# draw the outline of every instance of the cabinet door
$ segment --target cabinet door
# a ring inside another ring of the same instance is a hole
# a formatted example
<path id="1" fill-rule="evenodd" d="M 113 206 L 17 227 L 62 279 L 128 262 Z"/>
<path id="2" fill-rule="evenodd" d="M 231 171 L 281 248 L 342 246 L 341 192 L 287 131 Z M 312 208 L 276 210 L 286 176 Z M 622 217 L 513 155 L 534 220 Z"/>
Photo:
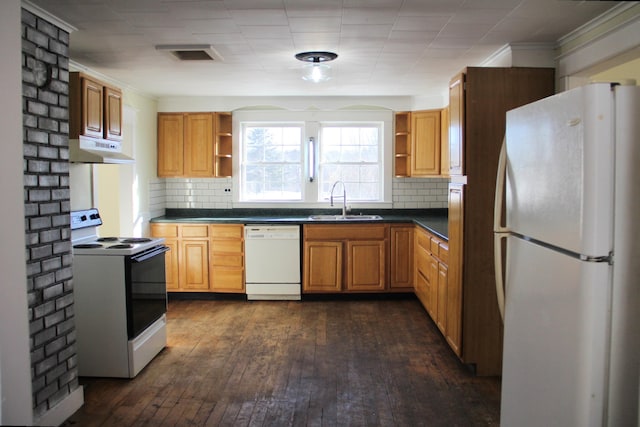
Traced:
<path id="1" fill-rule="evenodd" d="M 169 177 L 182 176 L 184 172 L 184 166 L 183 162 L 184 156 L 184 123 L 183 114 L 158 114 L 158 168 L 157 172 L 159 177 Z"/>
<path id="2" fill-rule="evenodd" d="M 170 292 L 179 290 L 179 265 L 178 254 L 179 250 L 178 245 L 178 241 L 174 239 L 165 238 L 165 245 L 171 249 L 165 254 L 166 289 Z"/>
<path id="3" fill-rule="evenodd" d="M 104 87 L 104 94 L 105 108 L 104 137 L 105 139 L 118 141 L 122 140 L 122 95 L 121 91 L 110 87 Z"/>
<path id="4" fill-rule="evenodd" d="M 303 266 L 304 272 L 303 291 L 308 292 L 340 292 L 342 289 L 342 280 L 343 268 L 342 264 L 343 256 L 343 243 L 336 241 L 307 241 L 304 245 L 304 251 L 305 257 Z"/>
<path id="5" fill-rule="evenodd" d="M 446 265 L 440 262 L 438 265 L 437 290 L 437 317 L 436 323 L 440 330 L 446 335 L 447 327 L 446 323 L 447 319 L 448 279 L 448 269 Z"/>
<path id="6" fill-rule="evenodd" d="M 391 256 L 390 265 L 390 289 L 395 291 L 400 290 L 409 290 L 413 289 L 414 249 L 413 243 L 414 227 L 413 226 L 392 226 L 390 230 L 390 240 L 391 238 L 390 249 Z"/>
<path id="7" fill-rule="evenodd" d="M 465 74 L 459 74 L 451 80 L 449 88 L 449 130 L 448 134 L 449 144 L 449 175 L 464 175 L 464 145 L 465 107 L 464 88 Z"/>
<path id="8" fill-rule="evenodd" d="M 151 236 L 165 238 L 165 245 L 169 247 L 169 251 L 165 253 L 165 270 L 167 291 L 175 291 L 179 290 L 179 259 L 178 255 L 179 251 L 178 236 L 179 236 L 178 225 L 169 223 L 152 223 L 150 226 Z"/>
<path id="9" fill-rule="evenodd" d="M 439 264 L 437 259 L 433 255 L 429 255 L 429 266 L 428 279 L 429 283 L 428 288 L 428 304 L 426 308 L 430 315 L 433 320 L 437 322 L 438 310 L 438 276 L 439 278 L 438 268 Z"/>
<path id="10" fill-rule="evenodd" d="M 103 85 L 86 77 L 81 78 L 82 96 L 82 125 L 81 134 L 98 138 L 103 138 Z"/>
<path id="11" fill-rule="evenodd" d="M 464 206 L 464 185 L 460 184 L 449 184 L 449 191 L 448 211 L 449 253 L 448 274 L 447 287 L 446 332 L 446 338 L 454 352 L 460 357 L 462 353 L 462 273 L 463 234 Z"/>
<path id="12" fill-rule="evenodd" d="M 385 289 L 385 241 L 359 241 L 355 240 L 347 242 L 347 257 L 348 261 L 347 274 L 347 290 L 352 291 L 379 291 Z"/>
<path id="13" fill-rule="evenodd" d="M 440 148 L 441 146 L 440 167 L 440 175 L 446 177 L 450 175 L 449 171 L 450 167 L 449 152 L 449 107 L 445 107 L 441 112 L 440 126 L 441 132 L 440 137 L 441 141 Z"/>
<path id="14" fill-rule="evenodd" d="M 203 291 L 209 291 L 209 285 L 208 248 L 208 241 L 204 240 L 180 240 L 179 265 L 183 267 L 180 271 L 181 287 L 186 290 Z"/>
<path id="15" fill-rule="evenodd" d="M 433 110 L 431 111 L 422 111 L 412 112 L 412 118 L 411 135 L 412 139 L 411 160 L 411 177 L 426 176 L 436 176 L 440 174 L 440 110 Z"/>
<path id="16" fill-rule="evenodd" d="M 213 113 L 203 113 L 201 114 L 186 114 L 185 119 L 184 156 L 184 175 L 190 177 L 209 177 L 213 176 Z"/>

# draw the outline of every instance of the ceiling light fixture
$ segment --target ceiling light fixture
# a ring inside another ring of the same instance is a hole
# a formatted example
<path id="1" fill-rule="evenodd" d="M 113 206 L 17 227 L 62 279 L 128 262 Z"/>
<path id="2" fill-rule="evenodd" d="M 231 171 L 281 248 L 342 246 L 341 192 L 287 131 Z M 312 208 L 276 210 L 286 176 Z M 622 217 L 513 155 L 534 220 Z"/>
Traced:
<path id="1" fill-rule="evenodd" d="M 337 53 L 321 51 L 312 51 L 310 52 L 302 52 L 295 55 L 296 59 L 307 63 L 304 67 L 303 80 L 312 81 L 316 83 L 326 81 L 331 78 L 330 72 L 331 68 L 324 63 L 332 61 L 338 57 Z"/>

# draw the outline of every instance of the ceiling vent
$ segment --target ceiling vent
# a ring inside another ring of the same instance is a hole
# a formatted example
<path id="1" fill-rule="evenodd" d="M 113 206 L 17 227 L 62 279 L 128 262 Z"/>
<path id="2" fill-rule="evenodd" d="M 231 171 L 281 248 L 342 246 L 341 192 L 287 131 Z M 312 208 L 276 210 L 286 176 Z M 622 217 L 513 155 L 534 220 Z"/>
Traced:
<path id="1" fill-rule="evenodd" d="M 156 45 L 155 49 L 161 52 L 167 54 L 176 60 L 183 61 L 213 61 L 222 62 L 222 58 L 214 48 L 210 45 Z"/>

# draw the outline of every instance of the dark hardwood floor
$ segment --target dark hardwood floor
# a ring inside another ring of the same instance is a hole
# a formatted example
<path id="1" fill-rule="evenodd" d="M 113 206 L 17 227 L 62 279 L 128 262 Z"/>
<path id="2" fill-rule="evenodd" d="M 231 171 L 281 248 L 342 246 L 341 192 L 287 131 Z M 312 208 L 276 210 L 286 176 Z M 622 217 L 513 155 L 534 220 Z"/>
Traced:
<path id="1" fill-rule="evenodd" d="M 417 300 L 413 299 L 383 300 L 279 302 L 209 301 L 170 301 L 168 315 L 168 345 L 134 380 L 83 378 L 85 405 L 66 422 L 65 426 L 405 426 L 497 426 L 499 421 L 500 379 L 474 377 L 457 359 Z"/>

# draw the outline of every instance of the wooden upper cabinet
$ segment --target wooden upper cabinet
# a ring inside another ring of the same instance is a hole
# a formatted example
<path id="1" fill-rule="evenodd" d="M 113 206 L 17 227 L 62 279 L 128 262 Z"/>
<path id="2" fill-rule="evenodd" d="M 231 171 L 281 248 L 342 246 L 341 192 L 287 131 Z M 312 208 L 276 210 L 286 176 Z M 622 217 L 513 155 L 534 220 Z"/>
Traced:
<path id="1" fill-rule="evenodd" d="M 216 177 L 232 177 L 232 114 L 228 112 L 216 112 L 214 116 L 215 124 L 215 157 L 214 172 Z"/>
<path id="2" fill-rule="evenodd" d="M 232 170 L 231 164 L 232 154 L 231 113 L 225 113 L 204 112 L 202 113 L 158 113 L 158 177 L 230 177 Z"/>
<path id="3" fill-rule="evenodd" d="M 451 81 L 449 87 L 449 130 L 448 134 L 449 146 L 449 175 L 454 176 L 464 175 L 464 151 L 465 109 L 464 91 L 465 81 L 465 74 L 461 73 L 454 77 Z"/>
<path id="4" fill-rule="evenodd" d="M 395 131 L 394 134 L 394 175 L 397 177 L 409 177 L 411 174 L 410 158 L 411 152 L 411 112 L 396 112 L 394 118 Z"/>
<path id="5" fill-rule="evenodd" d="M 440 128 L 441 130 L 440 137 L 441 141 L 440 166 L 440 175 L 444 177 L 450 177 L 449 142 L 449 106 L 441 110 Z"/>
<path id="6" fill-rule="evenodd" d="M 428 176 L 436 176 L 440 175 L 440 157 L 441 153 L 440 138 L 440 110 L 431 110 L 412 112 L 412 116 L 411 135 L 412 139 L 411 152 L 411 176 L 415 177 Z"/>
<path id="7" fill-rule="evenodd" d="M 184 172 L 185 176 L 196 177 L 209 177 L 213 176 L 213 113 L 185 114 L 184 141 Z"/>
<path id="8" fill-rule="evenodd" d="M 82 95 L 81 105 L 82 111 L 81 134 L 87 136 L 92 136 L 98 138 L 103 138 L 103 85 L 84 76 L 81 81 Z"/>
<path id="9" fill-rule="evenodd" d="M 158 166 L 158 176 L 163 177 L 170 177 L 183 176 L 184 172 L 184 118 L 182 113 L 160 113 L 158 116 L 158 148 L 157 152 Z"/>
<path id="10" fill-rule="evenodd" d="M 394 152 L 394 176 L 399 177 L 427 177 L 448 176 L 448 150 L 447 141 L 448 129 L 442 127 L 448 124 L 448 109 L 430 110 L 407 112 L 395 112 Z"/>
<path id="11" fill-rule="evenodd" d="M 118 141 L 122 141 L 122 93 L 120 89 L 105 84 L 94 78 L 78 72 L 72 72 L 69 76 L 69 96 L 70 100 L 69 129 L 69 137 L 75 139 L 81 136 Z"/>
<path id="12" fill-rule="evenodd" d="M 122 112 L 123 108 L 122 95 L 121 91 L 112 87 L 104 86 L 104 139 L 122 141 Z"/>

